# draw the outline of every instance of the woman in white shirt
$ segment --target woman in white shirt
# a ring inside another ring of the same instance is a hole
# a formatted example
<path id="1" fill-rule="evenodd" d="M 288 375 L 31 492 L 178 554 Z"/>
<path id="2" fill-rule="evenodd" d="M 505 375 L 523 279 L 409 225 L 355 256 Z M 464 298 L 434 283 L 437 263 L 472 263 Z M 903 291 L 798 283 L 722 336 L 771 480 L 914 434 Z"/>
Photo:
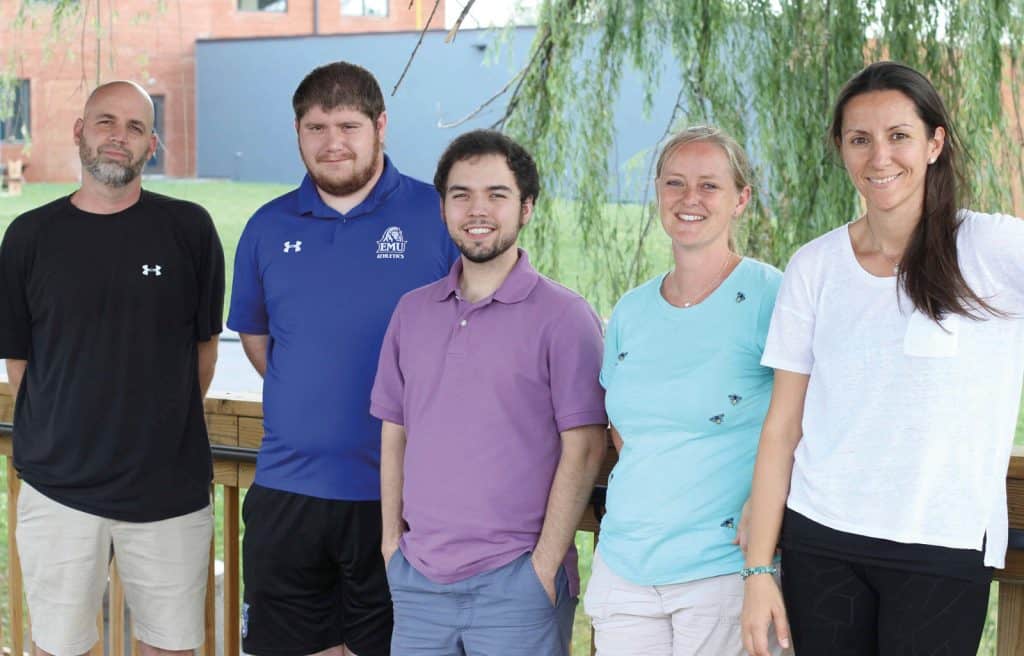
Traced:
<path id="1" fill-rule="evenodd" d="M 830 136 L 867 211 L 860 218 L 805 245 L 790 260 L 777 301 L 762 362 L 776 369 L 773 396 L 761 438 L 754 476 L 743 617 L 744 644 L 751 654 L 766 655 L 770 624 L 783 645 L 792 637 L 798 655 L 976 654 L 985 618 L 992 569 L 1003 565 L 1007 539 L 1005 476 L 1017 418 L 1024 362 L 1024 220 L 960 209 L 965 187 L 960 166 L 963 153 L 942 100 L 930 82 L 915 70 L 893 62 L 878 62 L 856 74 L 841 91 L 834 110 Z M 769 573 L 777 543 L 782 546 L 783 596 Z"/>

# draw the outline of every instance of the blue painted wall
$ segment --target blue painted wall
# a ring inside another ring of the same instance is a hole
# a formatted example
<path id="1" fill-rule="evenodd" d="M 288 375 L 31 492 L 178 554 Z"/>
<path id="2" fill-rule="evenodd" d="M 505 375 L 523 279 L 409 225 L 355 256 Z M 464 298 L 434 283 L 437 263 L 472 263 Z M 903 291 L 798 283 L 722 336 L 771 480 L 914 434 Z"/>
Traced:
<path id="1" fill-rule="evenodd" d="M 290 38 L 198 41 L 196 46 L 197 136 L 198 175 L 249 181 L 296 183 L 304 172 L 295 141 L 291 96 L 302 77 L 318 64 L 343 59 L 365 66 L 376 75 L 384 91 L 389 117 L 386 149 L 401 171 L 425 180 L 431 180 L 437 159 L 447 142 L 465 130 L 489 126 L 504 113 L 505 99 L 494 103 L 475 118 L 455 128 L 442 128 L 437 124 L 462 118 L 503 87 L 524 64 L 536 29 L 522 27 L 501 35 L 487 30 L 462 30 L 453 44 L 443 44 L 444 32 L 429 32 L 396 96 L 390 94 L 420 34 L 410 33 L 343 35 Z M 613 180 L 612 195 L 625 200 L 637 200 L 646 188 L 647 159 L 643 158 L 662 136 L 675 99 L 675 89 L 668 88 L 657 97 L 650 118 L 642 114 L 642 82 L 634 75 L 626 75 L 615 109 L 617 141 L 609 163 L 618 173 L 618 180 Z M 668 63 L 660 79 L 679 80 L 674 63 Z M 600 113 L 603 107 L 586 108 L 590 114 Z"/>

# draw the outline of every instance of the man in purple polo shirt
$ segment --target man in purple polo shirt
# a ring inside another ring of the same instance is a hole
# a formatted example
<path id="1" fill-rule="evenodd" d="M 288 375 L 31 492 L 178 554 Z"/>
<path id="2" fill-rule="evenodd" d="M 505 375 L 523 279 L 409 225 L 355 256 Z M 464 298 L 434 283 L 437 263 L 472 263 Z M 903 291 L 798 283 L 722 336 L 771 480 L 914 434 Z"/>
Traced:
<path id="1" fill-rule="evenodd" d="M 445 279 L 406 294 L 398 304 L 386 334 L 371 400 L 371 414 L 383 420 L 381 473 L 382 481 L 383 545 L 396 616 L 391 654 L 568 656 L 579 584 L 573 537 L 606 450 L 606 414 L 598 378 L 602 349 L 600 320 L 583 297 L 537 274 L 524 251 L 515 247 L 519 230 L 530 220 L 539 189 L 536 165 L 523 147 L 494 131 L 474 131 L 456 138 L 442 156 L 434 179 L 447 229 L 462 254 Z"/>

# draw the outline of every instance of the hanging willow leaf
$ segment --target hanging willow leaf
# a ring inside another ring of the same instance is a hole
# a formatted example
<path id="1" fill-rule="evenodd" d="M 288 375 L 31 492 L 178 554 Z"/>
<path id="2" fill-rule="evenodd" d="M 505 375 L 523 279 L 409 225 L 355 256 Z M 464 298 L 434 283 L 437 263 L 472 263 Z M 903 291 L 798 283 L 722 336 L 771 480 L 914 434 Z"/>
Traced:
<path id="1" fill-rule="evenodd" d="M 645 241 L 657 228 L 650 198 L 641 209 L 620 204 L 620 199 L 645 195 L 657 144 L 651 144 L 640 189 L 623 192 L 610 183 L 618 179 L 608 156 L 615 148 L 613 101 L 620 94 L 624 74 L 631 69 L 644 80 L 644 95 L 635 101 L 648 109 L 654 97 L 678 96 L 670 130 L 698 123 L 713 123 L 732 133 L 747 148 L 757 169 L 757 190 L 737 239 L 747 254 L 783 266 L 797 246 L 857 216 L 860 203 L 825 135 L 832 101 L 843 82 L 870 61 L 890 57 L 914 66 L 930 77 L 949 104 L 968 151 L 974 154 L 970 171 L 977 209 L 1007 211 L 1012 207 L 1011 184 L 1024 185 L 1020 96 L 1024 34 L 1024 3 L 1014 0 L 681 0 L 549 0 L 541 6 L 533 61 L 513 95 L 503 126 L 535 154 L 548 194 L 540 198 L 538 217 L 571 211 L 573 221 L 535 222 L 526 235 L 535 258 L 547 272 L 559 273 L 559 244 L 565 243 L 564 230 L 584 244 L 589 274 L 578 278 L 603 284 L 580 289 L 605 312 L 622 293 L 653 274 Z M 1005 103 L 998 80 L 1015 80 Z M 671 80 L 665 59 L 673 58 L 681 72 Z M 577 199 L 570 204 L 555 197 Z"/>

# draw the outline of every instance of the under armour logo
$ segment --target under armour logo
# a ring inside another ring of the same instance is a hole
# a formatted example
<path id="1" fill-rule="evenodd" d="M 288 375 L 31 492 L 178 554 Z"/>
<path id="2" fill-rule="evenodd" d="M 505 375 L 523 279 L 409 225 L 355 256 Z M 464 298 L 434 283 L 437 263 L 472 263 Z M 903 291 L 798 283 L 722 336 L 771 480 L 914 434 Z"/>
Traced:
<path id="1" fill-rule="evenodd" d="M 283 253 L 296 252 L 301 252 L 303 242 L 300 240 L 294 242 L 288 241 L 284 242 L 283 247 Z"/>
<path id="2" fill-rule="evenodd" d="M 142 265 L 142 275 L 147 276 L 152 274 L 158 277 L 162 275 L 162 269 L 161 265 L 155 265 L 151 266 L 147 265 Z"/>

